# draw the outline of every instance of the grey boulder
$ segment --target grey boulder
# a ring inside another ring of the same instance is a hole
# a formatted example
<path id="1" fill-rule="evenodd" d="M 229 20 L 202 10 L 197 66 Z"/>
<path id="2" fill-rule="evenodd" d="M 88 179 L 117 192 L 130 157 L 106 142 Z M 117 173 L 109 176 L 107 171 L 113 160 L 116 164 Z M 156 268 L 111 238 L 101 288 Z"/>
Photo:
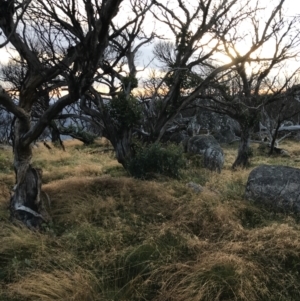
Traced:
<path id="1" fill-rule="evenodd" d="M 231 118 L 227 115 L 217 113 L 206 110 L 202 110 L 197 113 L 197 121 L 202 128 L 210 129 L 209 130 L 219 143 L 230 143 L 236 140 L 236 139 L 240 134 L 240 126 L 237 121 Z"/>
<path id="2" fill-rule="evenodd" d="M 209 169 L 209 170 L 221 172 L 221 170 L 224 164 L 224 153 L 220 145 L 214 137 L 210 135 L 200 135 L 192 137 L 188 140 L 187 145 L 187 152 L 191 154 L 198 154 L 203 155 L 203 159 L 204 167 Z"/>
<path id="3" fill-rule="evenodd" d="M 261 165 L 250 172 L 246 186 L 245 197 L 246 199 L 255 201 L 269 207 L 276 211 L 287 212 L 292 212 L 296 213 L 300 212 L 300 169 L 284 166 Z"/>
<path id="4" fill-rule="evenodd" d="M 204 163 L 204 167 L 212 171 L 216 171 L 220 173 L 224 164 L 224 154 L 222 149 L 220 148 L 207 148 L 204 154 L 203 163 Z"/>
<path id="5" fill-rule="evenodd" d="M 220 145 L 214 137 L 210 135 L 198 135 L 191 137 L 188 141 L 187 148 L 187 152 L 193 154 L 204 154 L 207 149 L 210 148 L 221 148 Z"/>

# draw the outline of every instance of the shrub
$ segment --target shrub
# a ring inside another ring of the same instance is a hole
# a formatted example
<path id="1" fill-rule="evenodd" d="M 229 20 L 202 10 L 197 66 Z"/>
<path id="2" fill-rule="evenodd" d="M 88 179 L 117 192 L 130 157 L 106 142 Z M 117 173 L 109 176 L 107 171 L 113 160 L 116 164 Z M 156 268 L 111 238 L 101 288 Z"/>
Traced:
<path id="1" fill-rule="evenodd" d="M 141 116 L 141 109 L 138 101 L 134 96 L 130 95 L 129 97 L 124 93 L 120 93 L 115 97 L 107 104 L 107 108 L 110 112 L 111 117 L 116 121 L 120 128 L 130 128 L 135 125 L 140 118 Z"/>
<path id="2" fill-rule="evenodd" d="M 131 175 L 137 178 L 141 178 L 143 179 L 151 177 L 151 175 L 155 174 L 159 174 L 164 175 L 175 178 L 179 178 L 179 170 L 185 166 L 185 161 L 183 157 L 183 151 L 181 147 L 172 144 L 168 144 L 164 146 L 158 143 L 154 143 L 149 146 L 138 149 L 136 156 L 129 162 L 128 166 L 128 170 Z"/>

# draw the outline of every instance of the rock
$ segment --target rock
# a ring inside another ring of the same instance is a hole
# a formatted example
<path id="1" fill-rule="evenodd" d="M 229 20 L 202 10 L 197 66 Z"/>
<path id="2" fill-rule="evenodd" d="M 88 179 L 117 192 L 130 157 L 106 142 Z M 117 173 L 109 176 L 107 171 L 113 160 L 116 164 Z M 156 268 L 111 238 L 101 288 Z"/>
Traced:
<path id="1" fill-rule="evenodd" d="M 282 157 L 286 157 L 290 158 L 291 156 L 287 150 L 282 149 L 280 154 Z"/>
<path id="2" fill-rule="evenodd" d="M 186 131 L 179 131 L 181 132 L 176 132 L 172 134 L 171 135 L 169 139 L 169 141 L 174 143 L 178 144 L 182 143 L 185 139 L 189 137 Z"/>
<path id="3" fill-rule="evenodd" d="M 274 166 L 262 165 L 252 170 L 249 175 L 246 187 L 245 196 L 246 200 L 252 200 L 272 208 L 276 211 L 291 212 L 300 212 L 300 169 L 284 166 Z"/>
<path id="4" fill-rule="evenodd" d="M 240 127 L 239 123 L 227 115 L 213 112 L 203 109 L 190 108 L 183 111 L 176 119 L 176 124 L 186 125 L 186 130 L 190 136 L 207 133 L 211 133 L 215 137 L 218 142 L 223 143 L 230 143 L 236 140 L 240 133 Z"/>
<path id="5" fill-rule="evenodd" d="M 224 154 L 222 149 L 216 139 L 212 136 L 208 135 L 209 136 L 203 135 L 199 135 L 193 137 L 188 140 L 187 145 L 187 152 L 191 154 L 202 154 L 204 158 L 203 159 L 204 167 L 208 168 L 209 170 L 221 172 L 221 170 L 224 164 Z"/>
<path id="6" fill-rule="evenodd" d="M 233 131 L 230 127 L 230 126 L 227 125 L 219 131 L 215 132 L 212 132 L 212 134 L 216 139 L 219 143 L 231 143 L 237 140 L 237 137 Z"/>
<path id="7" fill-rule="evenodd" d="M 196 193 L 201 193 L 203 191 L 203 187 L 200 185 L 193 182 L 188 182 L 186 186 L 190 188 Z"/>
<path id="8" fill-rule="evenodd" d="M 237 121 L 234 120 L 227 115 L 213 112 L 206 110 L 200 110 L 202 111 L 197 113 L 197 121 L 202 130 L 204 128 L 210 131 L 217 141 L 221 143 L 230 143 L 236 140 L 240 133 L 240 127 Z"/>
<path id="9" fill-rule="evenodd" d="M 198 135 L 193 137 L 192 137 L 188 140 L 187 147 L 187 152 L 193 154 L 204 154 L 207 148 L 220 148 L 220 145 L 214 137 L 210 135 Z"/>
<path id="10" fill-rule="evenodd" d="M 192 117 L 187 126 L 187 131 L 188 135 L 192 137 L 193 136 L 198 135 L 201 127 L 199 123 L 198 124 L 197 119 L 195 115 L 194 117 Z"/>
<path id="11" fill-rule="evenodd" d="M 224 155 L 223 150 L 220 147 L 216 148 L 207 148 L 204 154 L 204 167 L 207 168 L 212 171 L 216 171 L 220 173 L 223 167 L 224 163 Z"/>

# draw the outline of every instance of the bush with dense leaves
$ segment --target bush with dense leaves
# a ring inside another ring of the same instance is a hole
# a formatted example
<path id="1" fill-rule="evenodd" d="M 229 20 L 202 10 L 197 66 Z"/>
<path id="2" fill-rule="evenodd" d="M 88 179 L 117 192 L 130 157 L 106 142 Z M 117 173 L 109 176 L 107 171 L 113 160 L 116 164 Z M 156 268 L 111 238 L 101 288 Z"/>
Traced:
<path id="1" fill-rule="evenodd" d="M 185 161 L 183 157 L 183 149 L 177 145 L 169 144 L 164 146 L 158 143 L 154 143 L 149 146 L 139 149 L 135 157 L 129 162 L 128 166 L 128 170 L 133 177 L 140 178 L 148 178 L 155 174 L 160 174 L 175 178 L 179 178 L 179 170 L 185 166 Z"/>
<path id="2" fill-rule="evenodd" d="M 141 110 L 140 105 L 137 99 L 133 96 L 132 95 L 128 96 L 124 93 L 120 93 L 110 101 L 106 106 L 109 111 L 111 116 L 119 126 L 121 128 L 130 128 L 135 125 L 136 125 L 141 116 Z"/>

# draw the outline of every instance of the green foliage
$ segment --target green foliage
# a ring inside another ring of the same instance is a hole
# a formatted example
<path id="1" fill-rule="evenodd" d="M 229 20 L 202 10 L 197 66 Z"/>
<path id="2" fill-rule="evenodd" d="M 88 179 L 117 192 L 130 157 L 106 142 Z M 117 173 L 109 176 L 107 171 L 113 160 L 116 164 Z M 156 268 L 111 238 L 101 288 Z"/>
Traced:
<path id="1" fill-rule="evenodd" d="M 130 95 L 129 97 L 124 94 L 126 93 L 120 93 L 119 95 L 113 98 L 111 102 L 107 105 L 110 112 L 110 115 L 118 122 L 120 127 L 130 128 L 137 123 L 141 116 L 141 110 L 137 99 L 134 97 Z"/>
<path id="2" fill-rule="evenodd" d="M 111 166 L 113 167 L 108 167 L 104 169 L 104 174 L 107 174 L 111 176 L 112 177 L 117 177 L 126 176 L 127 174 L 123 167 L 124 166 Z"/>
<path id="3" fill-rule="evenodd" d="M 186 89 L 190 89 L 195 87 L 201 83 L 202 79 L 199 75 L 189 70 L 182 70 L 180 74 L 180 88 L 186 90 Z M 171 72 L 166 76 L 165 81 L 166 83 L 169 87 L 173 85 L 174 81 L 175 72 Z M 176 69 L 176 67 L 173 68 Z"/>
<path id="4" fill-rule="evenodd" d="M 139 149 L 135 157 L 129 162 L 128 166 L 128 170 L 133 177 L 140 178 L 147 178 L 151 177 L 151 174 L 160 174 L 175 178 L 179 178 L 179 170 L 185 166 L 185 161 L 183 157 L 183 152 L 182 148 L 175 145 L 171 144 L 164 146 L 158 143 L 151 144 L 152 145 Z"/>
<path id="5" fill-rule="evenodd" d="M 259 210 L 259 208 L 249 206 L 247 207 L 246 207 L 242 210 L 240 210 L 240 217 L 242 225 L 245 228 L 252 229 L 257 227 L 261 227 L 267 224 L 261 210 Z"/>
<path id="6" fill-rule="evenodd" d="M 137 87 L 138 86 L 138 82 L 137 78 L 131 75 L 127 77 L 124 77 L 122 81 L 125 87 L 127 87 L 130 83 L 131 85 L 131 89 L 133 89 Z"/>
<path id="7" fill-rule="evenodd" d="M 226 184 L 225 189 L 223 196 L 223 199 L 231 200 L 244 198 L 243 197 L 245 189 L 245 184 L 242 178 L 237 178 L 239 179 L 233 180 L 231 181 Z"/>

